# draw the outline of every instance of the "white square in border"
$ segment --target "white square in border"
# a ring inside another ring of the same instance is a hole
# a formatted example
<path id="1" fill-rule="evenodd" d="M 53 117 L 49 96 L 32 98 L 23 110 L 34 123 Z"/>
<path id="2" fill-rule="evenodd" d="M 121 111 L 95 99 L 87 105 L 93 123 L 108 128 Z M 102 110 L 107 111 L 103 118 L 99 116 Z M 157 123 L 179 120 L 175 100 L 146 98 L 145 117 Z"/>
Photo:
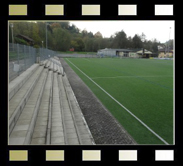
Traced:
<path id="1" fill-rule="evenodd" d="M 174 159 L 174 150 L 155 150 L 155 161 L 173 161 Z"/>

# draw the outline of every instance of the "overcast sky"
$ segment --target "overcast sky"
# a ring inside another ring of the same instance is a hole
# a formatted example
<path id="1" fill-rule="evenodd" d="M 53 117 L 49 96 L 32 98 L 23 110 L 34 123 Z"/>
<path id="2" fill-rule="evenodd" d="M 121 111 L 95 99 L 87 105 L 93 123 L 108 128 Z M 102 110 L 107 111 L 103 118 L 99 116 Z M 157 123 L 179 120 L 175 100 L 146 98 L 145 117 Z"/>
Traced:
<path id="1" fill-rule="evenodd" d="M 126 33 L 127 37 L 131 36 L 132 37 L 136 34 L 142 35 L 142 31 L 146 36 L 146 40 L 151 40 L 155 38 L 162 43 L 163 43 L 169 40 L 169 36 L 170 34 L 170 39 L 174 39 L 174 21 L 163 21 L 159 20 L 157 21 L 70 21 L 69 20 L 70 24 L 75 24 L 80 30 L 84 30 L 85 29 L 89 32 L 93 32 L 94 34 L 99 31 L 103 36 L 104 37 L 109 37 L 114 34 L 114 33 L 122 30 Z M 171 31 L 170 29 L 171 26 Z"/>

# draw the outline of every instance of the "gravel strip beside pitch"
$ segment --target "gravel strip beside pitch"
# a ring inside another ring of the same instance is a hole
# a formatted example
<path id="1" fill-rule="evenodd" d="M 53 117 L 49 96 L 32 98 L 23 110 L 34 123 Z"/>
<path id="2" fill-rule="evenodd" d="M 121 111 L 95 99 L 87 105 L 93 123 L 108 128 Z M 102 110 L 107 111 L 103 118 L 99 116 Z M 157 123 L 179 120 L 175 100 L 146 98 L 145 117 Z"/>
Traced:
<path id="1" fill-rule="evenodd" d="M 60 58 L 61 60 L 62 65 L 70 83 L 84 116 L 91 132 L 96 144 L 137 144 L 129 134 L 125 130 L 116 120 L 112 115 L 102 104 L 93 93 L 85 84 L 66 62 L 65 62 L 63 58 Z"/>

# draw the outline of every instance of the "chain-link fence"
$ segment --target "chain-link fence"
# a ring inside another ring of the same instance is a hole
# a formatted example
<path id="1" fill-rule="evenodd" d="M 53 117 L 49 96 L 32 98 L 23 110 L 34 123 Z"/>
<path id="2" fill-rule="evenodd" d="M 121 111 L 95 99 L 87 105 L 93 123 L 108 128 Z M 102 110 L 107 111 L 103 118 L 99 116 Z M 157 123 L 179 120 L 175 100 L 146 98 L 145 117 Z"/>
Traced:
<path id="1" fill-rule="evenodd" d="M 41 61 L 49 58 L 54 56 L 55 55 L 55 51 L 49 50 L 50 49 L 40 48 L 35 48 L 30 46 L 18 44 L 9 43 L 9 82 L 11 81 L 32 65 L 38 61 Z"/>

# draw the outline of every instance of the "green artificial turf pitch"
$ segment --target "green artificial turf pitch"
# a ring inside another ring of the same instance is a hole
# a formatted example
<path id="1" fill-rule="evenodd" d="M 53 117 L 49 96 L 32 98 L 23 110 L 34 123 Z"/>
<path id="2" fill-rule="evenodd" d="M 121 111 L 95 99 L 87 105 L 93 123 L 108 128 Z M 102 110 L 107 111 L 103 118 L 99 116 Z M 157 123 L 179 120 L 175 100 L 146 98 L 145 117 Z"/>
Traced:
<path id="1" fill-rule="evenodd" d="M 65 58 L 65 60 L 76 73 L 94 93 L 97 97 L 113 115 L 118 121 L 135 140 L 139 144 L 165 144 L 160 139 L 151 132 L 123 108 L 112 99 L 81 72 L 82 71 L 119 102 L 143 122 L 157 134 L 169 144 L 174 144 L 174 126 L 173 91 L 173 60 L 142 59 L 130 59 L 108 58 Z M 77 70 L 76 65 L 81 71 Z"/>

